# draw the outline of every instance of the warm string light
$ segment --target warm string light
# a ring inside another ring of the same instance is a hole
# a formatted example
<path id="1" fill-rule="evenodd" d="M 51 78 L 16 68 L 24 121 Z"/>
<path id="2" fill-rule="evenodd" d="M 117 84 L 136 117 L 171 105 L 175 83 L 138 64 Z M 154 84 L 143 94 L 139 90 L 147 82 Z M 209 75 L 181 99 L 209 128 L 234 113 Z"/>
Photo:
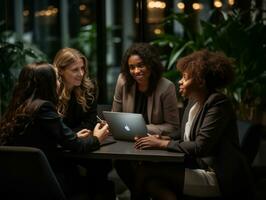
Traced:
<path id="1" fill-rule="evenodd" d="M 24 10 L 23 12 L 23 16 L 26 16 L 24 17 L 29 16 L 30 12 L 29 10 Z"/>
<path id="2" fill-rule="evenodd" d="M 213 3 L 215 8 L 221 8 L 223 5 L 221 1 L 219 0 L 215 0 L 214 3 Z"/>
<path id="3" fill-rule="evenodd" d="M 181 10 L 184 10 L 185 6 L 186 5 L 182 2 L 178 2 L 180 3 L 177 3 L 177 8 Z"/>
<path id="4" fill-rule="evenodd" d="M 148 4 L 148 8 L 151 9 L 155 8 L 160 9 L 165 9 L 166 5 L 166 3 L 161 1 L 149 1 Z"/>
<path id="5" fill-rule="evenodd" d="M 192 6 L 193 9 L 197 11 L 200 10 L 204 9 L 203 8 L 203 5 L 200 3 L 193 3 Z M 185 9 L 185 4 L 182 2 L 178 2 L 176 6 L 177 6 L 178 9 L 183 10 Z"/>
<path id="6" fill-rule="evenodd" d="M 46 17 L 53 16 L 57 15 L 58 11 L 58 9 L 52 6 L 49 6 L 47 9 L 39 11 L 38 10 L 35 14 L 36 17 Z"/>
<path id="7" fill-rule="evenodd" d="M 193 9 L 197 11 L 200 10 L 204 9 L 203 8 L 203 5 L 199 3 L 193 3 L 192 6 Z"/>
<path id="8" fill-rule="evenodd" d="M 80 12 L 81 11 L 85 11 L 87 8 L 88 7 L 84 4 L 81 4 L 79 7 Z"/>
<path id="9" fill-rule="evenodd" d="M 155 28 L 154 31 L 155 34 L 158 35 L 162 34 L 162 30 L 159 28 Z"/>
<path id="10" fill-rule="evenodd" d="M 233 0 L 228 0 L 228 4 L 231 6 L 233 6 L 235 3 L 235 1 Z"/>

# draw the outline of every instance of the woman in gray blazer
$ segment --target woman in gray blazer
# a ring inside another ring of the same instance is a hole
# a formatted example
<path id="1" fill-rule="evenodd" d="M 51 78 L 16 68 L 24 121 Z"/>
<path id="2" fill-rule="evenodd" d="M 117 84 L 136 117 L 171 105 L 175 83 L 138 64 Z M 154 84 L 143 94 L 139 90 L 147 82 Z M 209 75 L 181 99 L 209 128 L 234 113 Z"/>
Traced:
<path id="1" fill-rule="evenodd" d="M 179 121 L 178 104 L 175 85 L 167 79 L 162 77 L 163 67 L 159 59 L 159 55 L 156 53 L 156 49 L 151 45 L 147 43 L 135 43 L 126 51 L 122 61 L 121 73 L 118 78 L 113 99 L 112 110 L 118 112 L 125 112 L 140 113 L 143 115 L 147 125 L 147 128 L 150 134 L 166 134 L 166 135 L 175 131 L 179 128 Z"/>
<path id="2" fill-rule="evenodd" d="M 160 61 L 159 56 L 154 47 L 147 43 L 135 43 L 126 51 L 123 57 L 122 62 L 121 74 L 119 75 L 116 86 L 113 100 L 112 111 L 121 112 L 141 113 L 146 121 L 148 131 L 150 134 L 163 135 L 168 135 L 171 133 L 176 133 L 179 129 L 179 119 L 178 104 L 175 85 L 167 79 L 162 77 L 163 67 Z M 116 161 L 115 166 L 118 173 L 121 178 L 130 190 L 132 189 L 132 183 L 134 183 L 134 177 L 129 175 L 133 175 L 138 164 L 137 162 L 123 161 Z M 132 196 L 134 195 L 132 191 Z"/>
<path id="3" fill-rule="evenodd" d="M 180 138 L 174 139 L 164 138 L 158 135 L 151 135 L 147 137 L 137 139 L 135 146 L 138 149 L 143 149 L 156 148 L 185 153 L 185 169 L 179 168 L 174 168 L 169 165 L 154 164 L 142 165 L 138 170 L 136 187 L 139 195 L 147 194 L 155 199 L 164 199 L 167 193 L 168 199 L 175 199 L 183 194 L 191 196 L 206 197 L 222 197 L 226 199 L 236 197 L 244 197 L 244 199 L 253 199 L 251 176 L 250 177 L 249 168 L 245 159 L 239 150 L 239 144 L 235 113 L 229 99 L 218 90 L 224 87 L 232 81 L 234 76 L 232 65 L 232 61 L 223 54 L 206 50 L 200 50 L 180 59 L 177 63 L 177 69 L 182 73 L 182 77 L 179 83 L 179 92 L 184 96 L 188 98 L 189 102 L 185 110 L 182 121 L 181 134 Z"/>

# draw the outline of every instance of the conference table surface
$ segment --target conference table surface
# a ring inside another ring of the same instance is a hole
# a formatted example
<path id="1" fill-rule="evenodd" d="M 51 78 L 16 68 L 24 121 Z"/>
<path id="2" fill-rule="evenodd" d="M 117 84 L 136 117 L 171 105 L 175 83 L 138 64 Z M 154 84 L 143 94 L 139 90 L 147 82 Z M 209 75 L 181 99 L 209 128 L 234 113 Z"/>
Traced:
<path id="1" fill-rule="evenodd" d="M 77 153 L 67 152 L 66 151 L 65 156 L 70 157 L 88 159 L 107 159 L 118 160 L 116 159 L 123 160 L 134 160 L 145 161 L 172 162 L 183 163 L 184 161 L 184 153 L 171 152 L 164 150 L 139 150 L 134 148 L 134 142 L 120 141 L 117 140 L 115 143 L 110 144 L 102 146 L 101 147 L 100 149 L 91 152 L 85 153 Z"/>

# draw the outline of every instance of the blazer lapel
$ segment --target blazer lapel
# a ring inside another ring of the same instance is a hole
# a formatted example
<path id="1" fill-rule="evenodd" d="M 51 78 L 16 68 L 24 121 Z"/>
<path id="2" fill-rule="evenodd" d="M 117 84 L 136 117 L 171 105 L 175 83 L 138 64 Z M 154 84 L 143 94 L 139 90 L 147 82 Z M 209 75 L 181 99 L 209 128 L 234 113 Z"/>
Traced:
<path id="1" fill-rule="evenodd" d="M 186 107 L 182 118 L 181 131 L 181 138 L 183 141 L 185 129 L 185 126 L 188 120 L 188 115 L 191 108 L 193 104 L 191 101 L 189 101 Z"/>
<path id="2" fill-rule="evenodd" d="M 131 89 L 131 90 L 127 95 L 126 93 L 127 97 L 126 96 L 127 100 L 125 102 L 123 111 L 124 109 L 126 112 L 130 112 L 133 113 L 134 111 L 135 101 L 136 85 L 137 84 L 134 84 Z"/>
<path id="3" fill-rule="evenodd" d="M 152 113 L 152 109 L 154 106 L 153 107 L 154 102 L 155 94 L 154 92 L 152 95 L 148 97 L 147 108 L 147 112 L 149 124 L 151 121 Z"/>
<path id="4" fill-rule="evenodd" d="M 195 129 L 195 126 L 197 126 L 199 121 L 201 121 L 201 117 L 198 117 L 201 115 L 203 108 L 202 106 L 199 111 L 197 113 L 193 121 L 191 128 L 190 133 L 190 140 L 194 141 L 196 137 L 196 135 L 198 128 Z M 193 130 L 195 131 L 191 132 Z"/>

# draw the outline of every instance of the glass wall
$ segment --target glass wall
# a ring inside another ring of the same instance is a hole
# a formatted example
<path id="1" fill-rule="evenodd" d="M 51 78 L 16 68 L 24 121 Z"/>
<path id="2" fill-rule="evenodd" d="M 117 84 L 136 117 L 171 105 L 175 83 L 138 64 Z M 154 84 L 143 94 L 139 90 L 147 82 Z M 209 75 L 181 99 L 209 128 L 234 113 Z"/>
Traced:
<path id="1" fill-rule="evenodd" d="M 151 0 L 146 1 L 140 0 L 96 0 L 62 0 L 58 1 L 48 0 L 6 0 L 1 2 L 3 13 L 1 16 L 1 33 L 8 31 L 12 33 L 8 39 L 10 41 L 22 41 L 32 46 L 46 54 L 49 62 L 52 62 L 54 55 L 60 48 L 68 46 L 79 49 L 87 56 L 90 62 L 90 74 L 93 78 L 100 79 L 99 83 L 100 91 L 100 102 L 111 103 L 116 79 L 120 69 L 120 61 L 123 53 L 134 41 L 148 41 L 164 30 L 157 29 L 155 25 L 161 22 L 165 14 L 166 3 L 163 0 L 160 5 L 153 5 Z"/>
<path id="2" fill-rule="evenodd" d="M 52 0 L 2 0 L 0 3 L 1 16 L 0 21 L 1 35 L 7 32 L 14 33 L 5 38 L 8 42 L 22 41 L 36 50 L 38 49 L 46 55 L 49 62 L 52 62 L 54 55 L 60 48 L 68 46 L 78 49 L 88 57 L 90 65 L 89 68 L 91 77 L 97 79 L 99 84 L 99 103 L 111 103 L 116 79 L 120 70 L 120 61 L 125 50 L 134 42 L 144 41 L 149 42 L 161 35 L 165 33 L 174 33 L 178 35 L 183 33 L 182 27 L 177 23 L 171 24 L 168 26 L 162 26 L 162 23 L 169 14 L 176 12 L 191 12 L 188 10 L 199 10 L 197 20 L 206 19 L 213 15 L 213 20 L 218 20 L 216 11 L 223 14 L 230 10 L 231 3 L 235 1 L 215 0 L 203 1 L 195 0 L 191 1 L 173 0 L 60 0 L 56 1 Z"/>

